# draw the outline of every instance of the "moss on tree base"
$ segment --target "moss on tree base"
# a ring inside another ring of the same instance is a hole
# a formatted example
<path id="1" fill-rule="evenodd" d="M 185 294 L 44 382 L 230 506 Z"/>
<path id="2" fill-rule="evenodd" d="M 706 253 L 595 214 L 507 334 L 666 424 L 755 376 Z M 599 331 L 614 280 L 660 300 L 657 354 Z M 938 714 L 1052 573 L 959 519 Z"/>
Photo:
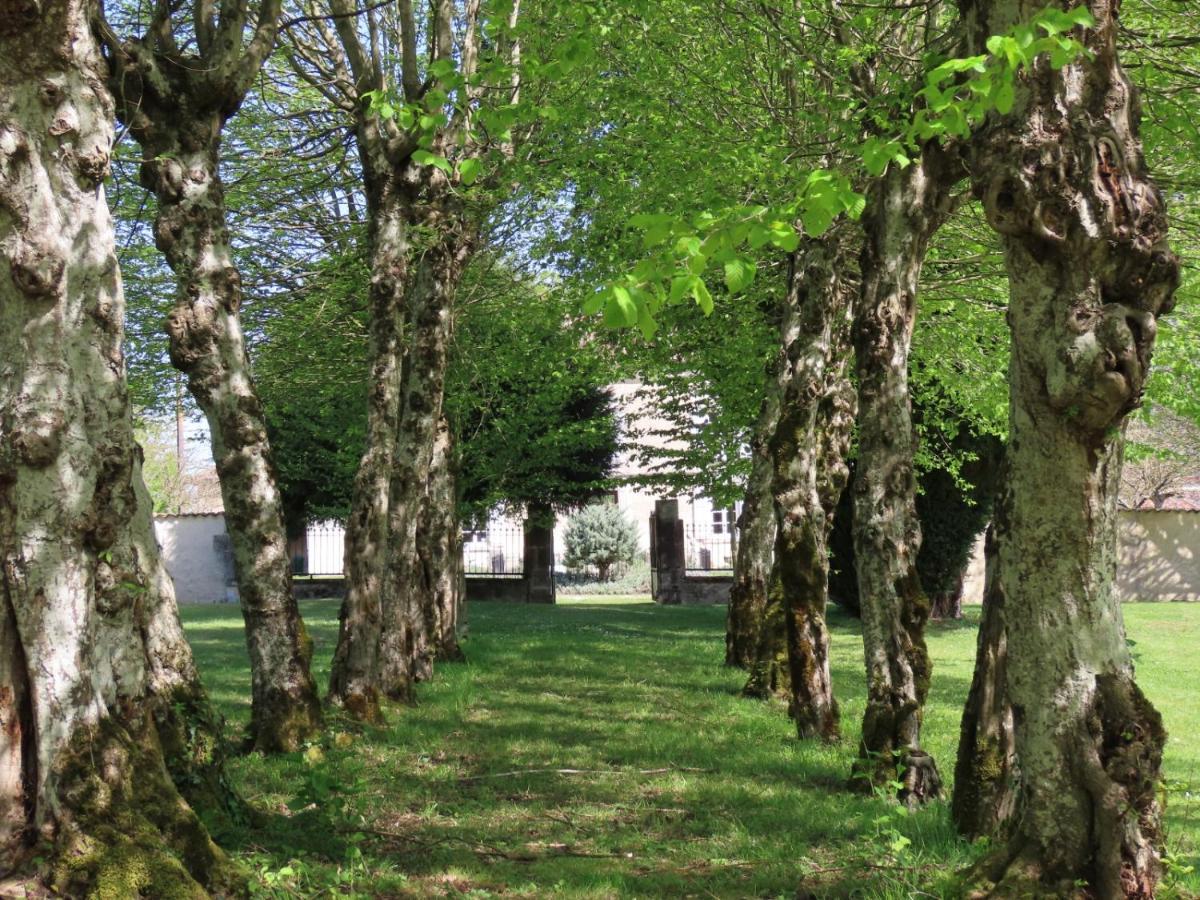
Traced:
<path id="1" fill-rule="evenodd" d="M 132 720 L 128 729 L 109 719 L 75 738 L 72 748 L 53 774 L 59 806 L 52 833 L 48 833 L 38 855 L 49 862 L 40 875 L 55 895 L 112 900 L 149 897 L 158 900 L 191 900 L 209 897 L 230 898 L 247 896 L 246 876 L 212 841 L 203 823 L 177 790 L 164 764 L 163 748 L 151 715 Z"/>

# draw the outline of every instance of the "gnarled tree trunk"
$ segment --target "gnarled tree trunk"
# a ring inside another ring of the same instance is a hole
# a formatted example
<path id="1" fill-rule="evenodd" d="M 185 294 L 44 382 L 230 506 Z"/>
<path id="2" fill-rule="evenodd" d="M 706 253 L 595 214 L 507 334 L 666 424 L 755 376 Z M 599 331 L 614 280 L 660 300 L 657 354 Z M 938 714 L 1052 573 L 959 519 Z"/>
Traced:
<path id="1" fill-rule="evenodd" d="M 221 132 L 228 115 L 239 106 L 254 72 L 273 41 L 277 2 L 261 10 L 257 42 L 241 55 L 225 50 L 221 33 L 200 44 L 198 56 L 182 53 L 156 33 L 146 40 L 121 43 L 109 36 L 112 69 L 109 81 L 118 98 L 121 117 L 143 149 L 140 182 L 157 197 L 155 241 L 177 278 L 177 297 L 167 322 L 171 362 L 187 376 L 188 389 L 207 418 L 230 538 L 250 660 L 252 687 L 251 744 L 262 751 L 294 751 L 322 726 L 321 710 L 310 668 L 311 646 L 294 597 L 282 506 L 262 405 L 255 389 L 239 315 L 242 298 L 240 275 L 232 257 L 219 164 Z M 223 16 L 219 30 L 240 30 L 245 23 Z"/>
<path id="2" fill-rule="evenodd" d="M 198 748 L 178 746 L 183 717 L 198 712 L 197 723 L 212 719 L 178 623 L 171 587 L 160 562 L 133 432 L 122 354 L 124 305 L 110 218 L 102 189 L 113 139 L 113 103 L 104 86 L 104 65 L 90 29 L 92 4 L 70 0 L 53 4 L 12 2 L 0 9 L 0 249 L 0 724 L 0 871 L 19 869 L 36 841 L 51 893 L 60 896 L 189 896 L 239 890 L 239 877 L 172 783 L 164 758 L 197 762 Z M 172 709 L 168 704 L 187 698 L 192 709 Z"/>
<path id="3" fill-rule="evenodd" d="M 979 864 L 974 874 L 981 895 L 1072 894 L 1084 883 L 1099 897 L 1153 897 L 1161 874 L 1162 816 L 1156 795 L 1165 736 L 1161 718 L 1137 686 L 1113 587 L 1116 559 L 1116 510 L 1124 419 L 1142 398 L 1158 316 L 1170 310 L 1180 265 L 1165 243 L 1167 225 L 1162 198 L 1147 174 L 1137 134 L 1137 96 L 1115 55 L 1117 2 L 1093 0 L 1096 27 L 1079 32 L 1090 54 L 1055 72 L 1043 58 L 1018 84 L 1014 112 L 991 123 L 972 148 L 972 171 L 990 223 L 1003 235 L 1010 286 L 1010 430 L 1005 529 L 997 531 L 999 579 L 1003 591 L 1007 642 L 1006 692 L 1012 705 L 1021 778 L 1021 815 L 1008 842 Z M 1035 13 L 1038 3 L 1012 1 L 963 6 L 976 45 Z"/>
<path id="4" fill-rule="evenodd" d="M 941 154 L 931 148 L 905 170 L 895 165 L 872 185 L 863 219 L 862 290 L 854 327 L 858 384 L 858 458 L 855 471 L 853 536 L 867 675 L 868 694 L 859 751 L 851 779 L 852 786 L 871 791 L 901 778 L 900 799 L 913 804 L 941 796 L 941 780 L 932 756 L 921 748 L 920 729 L 932 668 L 923 633 L 930 609 L 916 567 L 921 535 L 917 517 L 913 427 L 908 382 L 908 358 L 914 324 L 920 273 L 928 242 L 949 212 L 949 191 Z"/>
<path id="5" fill-rule="evenodd" d="M 772 567 L 776 527 L 772 481 L 773 468 L 768 444 L 779 420 L 780 397 L 778 376 L 772 374 L 767 380 L 766 391 L 751 445 L 752 465 L 742 511 L 738 521 L 738 541 L 726 625 L 726 665 L 749 669 L 755 660 L 765 617 Z"/>
<path id="6" fill-rule="evenodd" d="M 833 740 L 839 735 L 838 711 L 829 672 L 829 636 L 825 621 L 829 569 L 827 543 L 833 509 L 847 477 L 845 457 L 853 414 L 853 396 L 844 377 L 853 291 L 841 271 L 848 261 L 836 234 L 820 240 L 811 240 L 794 256 L 782 329 L 781 408 L 779 424 L 770 443 L 773 466 L 773 488 L 777 518 L 776 559 L 779 568 L 791 687 L 790 711 L 800 736 Z"/>

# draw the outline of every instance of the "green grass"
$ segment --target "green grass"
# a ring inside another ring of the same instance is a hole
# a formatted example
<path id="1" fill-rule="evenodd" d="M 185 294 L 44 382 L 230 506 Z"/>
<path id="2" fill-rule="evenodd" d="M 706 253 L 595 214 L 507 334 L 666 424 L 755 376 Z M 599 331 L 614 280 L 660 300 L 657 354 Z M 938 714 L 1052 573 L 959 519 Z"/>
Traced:
<path id="1" fill-rule="evenodd" d="M 834 676 L 846 737 L 837 747 L 797 741 L 781 707 L 738 698 L 744 676 L 722 666 L 724 608 L 659 608 L 639 598 L 571 599 L 555 607 L 471 604 L 466 664 L 441 666 L 415 708 L 392 708 L 387 728 L 367 729 L 333 718 L 325 738 L 303 755 L 237 758 L 232 775 L 247 797 L 268 814 L 261 828 L 224 836 L 223 843 L 256 872 L 256 893 L 264 896 L 473 897 L 882 897 L 944 896 L 952 873 L 980 851 L 956 838 L 941 803 L 910 816 L 893 803 L 844 791 L 863 708 L 862 648 L 855 620 L 833 613 Z M 1200 670 L 1200 606 L 1140 605 L 1125 607 L 1141 685 L 1162 712 L 1172 736 L 1166 760 L 1170 846 L 1179 866 L 1200 865 L 1200 707 L 1195 696 Z M 183 616 L 206 682 L 233 729 L 249 720 L 249 681 L 239 613 L 233 607 L 186 607 Z M 926 731 L 928 745 L 948 779 L 974 655 L 974 620 L 931 626 L 930 644 L 936 667 Z M 317 679 L 324 685 L 336 634 L 336 604 L 317 600 L 301 606 L 316 643 Z M 1196 875 L 1184 876 L 1180 886 L 1200 888 Z"/>

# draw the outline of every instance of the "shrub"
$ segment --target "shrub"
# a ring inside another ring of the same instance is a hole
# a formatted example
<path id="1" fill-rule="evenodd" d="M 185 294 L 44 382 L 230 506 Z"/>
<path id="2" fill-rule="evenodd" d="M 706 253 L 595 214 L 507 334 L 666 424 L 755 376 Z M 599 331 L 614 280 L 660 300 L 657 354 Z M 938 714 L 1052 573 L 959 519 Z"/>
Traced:
<path id="1" fill-rule="evenodd" d="M 594 504 L 582 508 L 570 518 L 564 535 L 565 549 L 565 564 L 570 570 L 594 566 L 598 571 L 600 581 L 610 581 L 613 565 L 632 562 L 639 552 L 636 527 L 617 506 L 610 504 Z"/>

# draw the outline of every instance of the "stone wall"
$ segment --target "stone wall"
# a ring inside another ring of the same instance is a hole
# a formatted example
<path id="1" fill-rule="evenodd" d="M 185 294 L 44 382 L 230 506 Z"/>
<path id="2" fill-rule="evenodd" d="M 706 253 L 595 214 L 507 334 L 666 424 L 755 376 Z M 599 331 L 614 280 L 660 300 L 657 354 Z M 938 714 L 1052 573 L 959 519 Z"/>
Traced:
<path id="1" fill-rule="evenodd" d="M 165 564 L 174 582 L 177 598 L 180 603 L 202 603 L 237 602 L 232 555 L 222 513 L 155 517 L 154 523 L 156 536 L 161 547 Z"/>

